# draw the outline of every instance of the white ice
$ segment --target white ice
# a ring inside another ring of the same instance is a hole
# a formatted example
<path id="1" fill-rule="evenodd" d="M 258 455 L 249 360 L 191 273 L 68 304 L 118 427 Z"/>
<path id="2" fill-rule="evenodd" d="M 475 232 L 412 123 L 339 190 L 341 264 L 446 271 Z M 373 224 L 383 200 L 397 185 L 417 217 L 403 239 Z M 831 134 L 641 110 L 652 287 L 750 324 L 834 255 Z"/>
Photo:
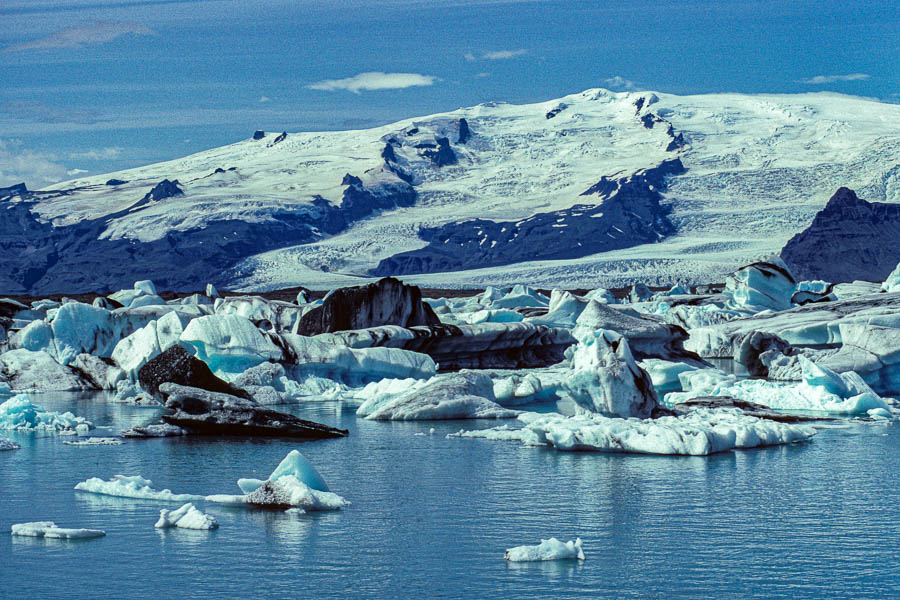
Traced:
<path id="1" fill-rule="evenodd" d="M 152 488 L 152 481 L 139 476 L 115 475 L 112 479 L 105 481 L 99 478 L 95 477 L 79 483 L 75 486 L 75 490 L 110 496 L 171 502 L 186 502 L 203 500 L 205 496 L 190 494 L 175 494 L 168 489 L 156 490 Z"/>
<path id="2" fill-rule="evenodd" d="M 562 560 L 585 560 L 582 544 L 582 540 L 578 538 L 574 541 L 563 542 L 555 538 L 542 539 L 540 544 L 531 546 L 525 545 L 507 549 L 505 553 L 505 560 L 512 562 L 528 562 Z"/>
<path id="3" fill-rule="evenodd" d="M 122 440 L 118 438 L 108 437 L 89 437 L 81 440 L 71 441 L 64 441 L 63 444 L 73 446 L 114 446 L 123 444 Z"/>
<path id="4" fill-rule="evenodd" d="M 177 509 L 171 510 L 161 508 L 159 520 L 155 523 L 155 528 L 171 528 L 175 527 L 179 528 L 197 530 L 211 530 L 219 527 L 218 521 L 211 515 L 205 514 L 198 509 L 191 503 L 187 503 Z"/>
<path id="5" fill-rule="evenodd" d="M 85 435 L 93 426 L 90 422 L 69 412 L 62 413 L 44 410 L 41 406 L 33 405 L 28 396 L 24 394 L 19 394 L 0 404 L 0 430 L 33 431 L 46 431 L 69 432 Z"/>
<path id="6" fill-rule="evenodd" d="M 17 536 L 39 537 L 57 539 L 81 539 L 101 537 L 106 535 L 104 531 L 91 529 L 81 529 L 61 528 L 51 521 L 39 521 L 12 525 L 11 530 L 12 535 Z"/>
<path id="7" fill-rule="evenodd" d="M 518 417 L 524 425 L 522 429 L 500 428 L 460 432 L 449 437 L 480 438 L 507 441 L 517 440 L 527 445 L 545 445 L 567 451 L 588 451 L 675 455 L 706 455 L 738 448 L 750 448 L 791 443 L 808 439 L 816 433 L 808 426 L 791 425 L 749 416 L 736 409 L 699 409 L 682 416 L 642 420 L 636 419 L 608 418 L 597 414 L 584 414 L 568 417 L 555 413 L 524 413 Z"/>

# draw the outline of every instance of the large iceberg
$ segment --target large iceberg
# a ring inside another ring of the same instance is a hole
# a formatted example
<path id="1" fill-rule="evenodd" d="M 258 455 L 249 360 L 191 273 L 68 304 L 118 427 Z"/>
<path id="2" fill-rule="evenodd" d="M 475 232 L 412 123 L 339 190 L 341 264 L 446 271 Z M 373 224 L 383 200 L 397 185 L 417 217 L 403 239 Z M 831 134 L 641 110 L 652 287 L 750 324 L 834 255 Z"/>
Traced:
<path id="1" fill-rule="evenodd" d="M 768 261 L 755 263 L 742 268 L 726 278 L 725 295 L 729 297 L 729 308 L 755 313 L 767 310 L 781 311 L 791 308 L 791 299 L 796 285 L 796 281 L 785 263 L 778 257 L 772 257 Z"/>
<path id="2" fill-rule="evenodd" d="M 706 455 L 738 448 L 750 448 L 791 443 L 805 440 L 815 435 L 815 430 L 807 426 L 787 424 L 750 416 L 737 409 L 698 409 L 684 415 L 642 420 L 636 419 L 610 418 L 596 414 L 585 414 L 568 417 L 555 413 L 544 414 L 524 413 L 518 417 L 525 425 L 520 430 L 506 427 L 474 431 L 462 431 L 450 436 L 511 441 L 516 440 L 528 445 L 545 445 L 566 451 L 589 451 L 673 455 Z"/>
<path id="3" fill-rule="evenodd" d="M 735 376 L 715 370 L 704 370 L 682 373 L 680 377 L 685 391 L 669 393 L 664 397 L 665 404 L 670 406 L 696 398 L 714 396 L 731 397 L 779 410 L 812 411 L 842 415 L 862 415 L 873 409 L 890 409 L 890 405 L 873 391 L 858 374 L 853 372 L 837 373 L 813 362 L 801 355 L 798 359 L 802 370 L 803 381 L 799 383 L 786 383 L 755 379 L 738 380 Z"/>
<path id="4" fill-rule="evenodd" d="M 87 389 L 91 386 L 68 367 L 60 364 L 49 354 L 43 350 L 33 351 L 22 348 L 8 351 L 0 355 L 0 377 L 7 376 L 10 388 L 17 391 L 73 391 Z"/>
<path id="5" fill-rule="evenodd" d="M 515 417 L 519 412 L 503 408 L 495 402 L 493 382 L 487 375 L 474 372 L 461 372 L 450 374 L 441 374 L 423 382 L 409 381 L 408 385 L 398 385 L 392 389 L 381 382 L 367 386 L 360 395 L 366 399 L 357 411 L 357 415 L 370 420 L 418 420 L 504 418 Z"/>
<path id="6" fill-rule="evenodd" d="M 218 528 L 218 521 L 211 515 L 205 514 L 198 509 L 191 503 L 187 503 L 177 509 L 171 510 L 161 508 L 159 520 L 155 523 L 155 528 L 171 528 L 175 527 L 179 528 L 197 530 L 210 530 Z"/>
<path id="7" fill-rule="evenodd" d="M 71 433 L 85 434 L 94 427 L 90 422 L 69 412 L 62 413 L 44 410 L 43 408 L 32 403 L 27 395 L 19 394 L 0 404 L 0 430 L 31 431 L 53 431 Z"/>
<path id="8" fill-rule="evenodd" d="M 578 538 L 574 541 L 563 542 L 555 538 L 549 539 L 542 539 L 540 544 L 531 546 L 525 545 L 507 549 L 505 553 L 505 560 L 512 562 L 530 562 L 574 559 L 585 560 L 582 544 L 582 540 Z"/>
<path id="9" fill-rule="evenodd" d="M 101 537 L 106 535 L 104 531 L 91 529 L 83 529 L 61 528 L 51 521 L 42 521 L 17 524 L 11 525 L 11 535 L 17 536 L 39 537 L 57 539 L 83 539 Z"/>
<path id="10" fill-rule="evenodd" d="M 248 319 L 237 315 L 220 315 L 216 314 L 193 319 L 185 328 L 180 337 L 181 341 L 196 348 L 197 357 L 208 365 L 212 371 L 240 372 L 268 360 L 281 360 L 282 351 Z"/>
<path id="11" fill-rule="evenodd" d="M 562 383 L 565 389 L 578 406 L 590 412 L 617 417 L 629 417 L 648 418 L 657 406 L 657 397 L 649 375 L 636 364 L 625 338 L 613 331 L 601 330 L 582 334 L 572 360 L 572 374 Z"/>

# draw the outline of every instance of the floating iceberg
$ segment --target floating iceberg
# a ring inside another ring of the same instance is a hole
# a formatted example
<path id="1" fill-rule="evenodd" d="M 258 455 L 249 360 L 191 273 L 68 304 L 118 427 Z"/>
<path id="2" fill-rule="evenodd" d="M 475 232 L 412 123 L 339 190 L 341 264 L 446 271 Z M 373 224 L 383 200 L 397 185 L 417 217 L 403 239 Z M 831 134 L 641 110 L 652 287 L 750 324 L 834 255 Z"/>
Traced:
<path id="1" fill-rule="evenodd" d="M 11 530 L 12 535 L 17 536 L 40 537 L 58 539 L 81 539 L 101 537 L 106 536 L 105 531 L 89 529 L 79 529 L 61 528 L 51 521 L 45 521 L 41 522 L 32 522 L 12 525 Z"/>
<path id="2" fill-rule="evenodd" d="M 636 364 L 625 338 L 613 331 L 600 330 L 593 332 L 582 332 L 572 359 L 573 370 L 570 377 L 564 381 L 563 386 L 575 403 L 585 410 L 610 416 L 647 418 L 657 406 L 657 397 L 649 375 Z"/>
<path id="3" fill-rule="evenodd" d="M 381 382 L 365 387 L 361 395 L 367 398 L 357 410 L 357 415 L 370 420 L 433 420 L 499 418 L 514 418 L 519 412 L 504 408 L 495 402 L 493 383 L 488 375 L 472 372 L 437 375 L 425 382 L 408 380 L 395 383 L 393 389 Z"/>
<path id="4" fill-rule="evenodd" d="M 788 383 L 754 379 L 739 380 L 734 376 L 712 369 L 693 371 L 680 374 L 684 391 L 666 394 L 664 403 L 670 406 L 699 397 L 714 396 L 728 396 L 778 410 L 813 411 L 843 415 L 861 415 L 870 410 L 880 408 L 889 409 L 888 403 L 874 392 L 859 375 L 852 371 L 838 374 L 813 362 L 801 355 L 798 359 L 802 372 L 803 381 L 799 383 Z"/>
<path id="5" fill-rule="evenodd" d="M 50 411 L 45 411 L 42 407 L 32 404 L 28 396 L 22 393 L 0 404 L 0 430 L 33 431 L 53 431 L 74 433 L 85 435 L 93 426 L 90 422 L 69 412 L 61 413 Z"/>
<path id="6" fill-rule="evenodd" d="M 9 439 L 0 437 L 0 451 L 20 449 L 20 445 L 16 443 Z"/>
<path id="7" fill-rule="evenodd" d="M 168 489 L 156 490 L 152 488 L 152 481 L 139 476 L 115 475 L 112 479 L 105 481 L 99 478 L 95 477 L 79 483 L 75 486 L 75 490 L 110 496 L 171 502 L 187 502 L 199 500 L 204 500 L 204 496 L 189 494 L 175 494 Z"/>
<path id="8" fill-rule="evenodd" d="M 201 530 L 210 530 L 218 528 L 219 525 L 215 517 L 204 513 L 199 510 L 191 503 L 187 503 L 178 509 L 173 510 L 163 509 L 160 510 L 160 517 L 154 526 L 157 528 L 170 528 L 174 527 L 186 529 Z"/>
<path id="9" fill-rule="evenodd" d="M 783 311 L 791 308 L 791 299 L 796 285 L 796 281 L 783 261 L 778 257 L 773 257 L 767 261 L 755 263 L 741 268 L 726 279 L 725 295 L 729 297 L 728 308 L 756 313 L 766 310 Z"/>
<path id="10" fill-rule="evenodd" d="M 197 357 L 208 365 L 212 371 L 240 372 L 268 360 L 280 360 L 283 354 L 249 319 L 236 315 L 210 315 L 193 319 L 185 328 L 181 336 L 181 341 L 194 347 L 197 353 Z"/>
<path id="11" fill-rule="evenodd" d="M 120 439 L 111 437 L 90 437 L 82 440 L 70 441 L 64 441 L 63 444 L 73 446 L 111 446 L 122 445 L 123 443 Z"/>
<path id="12" fill-rule="evenodd" d="M 526 426 L 517 430 L 506 427 L 475 431 L 464 431 L 448 436 L 509 441 L 520 441 L 527 445 L 547 445 L 563 451 L 588 451 L 675 455 L 706 455 L 737 448 L 750 448 L 791 443 L 808 439 L 815 434 L 815 430 L 807 426 L 785 424 L 749 416 L 736 409 L 698 409 L 685 415 L 643 420 L 635 419 L 610 418 L 595 414 L 586 414 L 568 417 L 555 413 L 544 414 L 524 413 L 518 417 Z"/>
<path id="13" fill-rule="evenodd" d="M 299 451 L 293 450 L 285 457 L 266 481 L 251 479 L 239 479 L 238 484 L 244 495 L 212 495 L 205 498 L 211 502 L 234 505 L 249 505 L 279 507 L 295 507 L 307 511 L 337 510 L 350 504 L 343 497 L 329 491 L 326 483 L 308 460 Z"/>
<path id="14" fill-rule="evenodd" d="M 578 538 L 574 541 L 563 542 L 555 538 L 542 539 L 540 544 L 531 546 L 525 545 L 507 549 L 505 555 L 505 560 L 512 562 L 528 562 L 562 560 L 585 560 L 582 544 L 582 540 Z"/>
<path id="15" fill-rule="evenodd" d="M 5 371 L 8 377 L 11 389 L 18 391 L 70 391 L 87 389 L 89 386 L 69 368 L 60 364 L 49 354 L 43 350 L 33 351 L 21 348 L 0 354 L 0 372 Z"/>

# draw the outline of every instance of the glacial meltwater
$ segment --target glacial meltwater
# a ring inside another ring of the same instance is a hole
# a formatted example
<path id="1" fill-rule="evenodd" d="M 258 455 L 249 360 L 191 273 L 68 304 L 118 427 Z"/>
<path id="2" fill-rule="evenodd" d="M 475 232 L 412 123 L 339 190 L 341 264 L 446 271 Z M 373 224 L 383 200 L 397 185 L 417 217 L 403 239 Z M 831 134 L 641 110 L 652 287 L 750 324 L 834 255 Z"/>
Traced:
<path id="1" fill-rule="evenodd" d="M 70 446 L 57 434 L 2 433 L 22 446 L 0 456 L 0 598 L 152 598 L 488 597 L 714 597 L 743 598 L 900 597 L 900 429 L 896 424 L 837 420 L 806 443 L 700 457 L 671 457 L 564 452 L 480 439 L 446 439 L 447 432 L 495 426 L 497 422 L 374 422 L 358 419 L 351 408 L 332 402 L 310 402 L 280 409 L 351 431 L 347 438 L 312 442 L 199 438 L 133 439 L 119 446 Z M 290 450 L 297 448 L 314 464 L 332 490 L 353 503 L 340 511 L 302 514 L 195 503 L 220 522 L 216 531 L 153 528 L 161 510 L 182 505 L 75 492 L 74 485 L 89 478 L 137 474 L 153 481 L 153 488 L 193 494 L 238 493 L 238 478 L 266 478 Z M 51 410 L 69 410 L 101 427 L 91 435 L 116 435 L 122 427 L 157 421 L 158 409 L 109 404 L 103 395 L 34 394 L 34 401 Z M 552 538 L 583 541 L 586 560 L 526 564 L 505 562 L 504 549 Z M 59 540 L 10 536 L 11 524 L 52 520 L 61 526 L 104 530 L 107 536 L 88 540 Z"/>

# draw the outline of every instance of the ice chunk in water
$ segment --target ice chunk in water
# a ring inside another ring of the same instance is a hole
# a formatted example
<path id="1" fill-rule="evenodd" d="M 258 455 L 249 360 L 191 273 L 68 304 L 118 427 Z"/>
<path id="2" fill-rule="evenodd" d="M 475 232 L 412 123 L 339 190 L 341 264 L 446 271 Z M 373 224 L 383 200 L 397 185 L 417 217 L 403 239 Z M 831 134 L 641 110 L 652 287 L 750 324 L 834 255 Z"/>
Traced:
<path id="1" fill-rule="evenodd" d="M 81 529 L 61 528 L 51 521 L 42 521 L 40 522 L 32 522 L 12 525 L 11 530 L 12 535 L 17 536 L 21 536 L 38 537 L 60 539 L 80 539 L 101 537 L 106 535 L 104 531 L 89 529 Z"/>
<path id="2" fill-rule="evenodd" d="M 542 539 L 540 544 L 531 546 L 525 545 L 507 549 L 505 555 L 506 560 L 512 562 L 527 562 L 561 560 L 585 560 L 582 544 L 582 540 L 578 538 L 574 541 L 563 542 L 555 538 Z"/>
<path id="3" fill-rule="evenodd" d="M 160 510 L 160 517 L 154 526 L 157 528 L 169 528 L 174 527 L 186 529 L 203 530 L 210 530 L 218 528 L 219 525 L 215 517 L 205 514 L 199 510 L 191 503 L 187 503 L 177 509 L 173 510 L 164 509 Z"/>

